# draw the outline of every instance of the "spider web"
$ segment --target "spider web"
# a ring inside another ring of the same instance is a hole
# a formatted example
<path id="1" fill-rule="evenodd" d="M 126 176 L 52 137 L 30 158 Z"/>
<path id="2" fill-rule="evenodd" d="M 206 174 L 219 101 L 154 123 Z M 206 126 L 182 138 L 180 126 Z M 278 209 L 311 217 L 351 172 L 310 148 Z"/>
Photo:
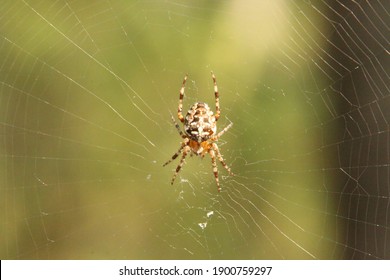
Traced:
<path id="1" fill-rule="evenodd" d="M 0 10 L 0 156 L 0 199 L 1 203 L 0 236 L 0 256 L 4 259 L 254 259 L 390 259 L 390 251 L 389 40 L 389 4 L 385 1 L 150 1 L 3 1 Z M 169 183 L 179 160 L 163 168 L 162 164 L 178 150 L 180 138 L 169 116 L 176 114 L 180 86 L 185 73 L 189 74 L 184 101 L 184 111 L 197 101 L 205 101 L 214 109 L 214 99 L 210 70 L 215 72 L 220 93 L 222 115 L 218 122 L 218 132 L 232 121 L 233 127 L 217 142 L 225 160 L 235 174 L 232 178 L 219 164 L 221 193 L 217 192 L 209 158 L 190 157 L 172 187 Z"/>

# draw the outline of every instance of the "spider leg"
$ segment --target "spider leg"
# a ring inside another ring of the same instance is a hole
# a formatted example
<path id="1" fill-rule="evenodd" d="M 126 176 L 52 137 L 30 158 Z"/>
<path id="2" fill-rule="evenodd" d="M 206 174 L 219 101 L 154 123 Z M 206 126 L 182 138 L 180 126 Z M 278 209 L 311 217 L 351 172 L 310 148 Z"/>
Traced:
<path id="1" fill-rule="evenodd" d="M 171 114 L 171 118 L 177 130 L 182 138 L 186 138 L 185 134 L 182 132 L 179 126 Z"/>
<path id="2" fill-rule="evenodd" d="M 172 158 L 163 164 L 163 167 L 167 165 L 171 162 L 176 159 L 183 149 L 187 144 L 189 142 L 185 141 L 181 143 L 181 147 L 178 150 L 172 157 Z"/>
<path id="3" fill-rule="evenodd" d="M 230 167 L 228 167 L 228 166 L 225 162 L 222 156 L 216 143 L 212 143 L 212 149 L 215 150 L 217 157 L 220 162 L 223 166 L 229 173 L 232 176 L 234 176 L 234 173 L 232 172 Z"/>
<path id="4" fill-rule="evenodd" d="M 174 181 L 177 176 L 177 175 L 180 171 L 185 162 L 185 159 L 187 155 L 191 150 L 191 149 L 188 145 L 184 146 L 184 151 L 183 149 L 182 157 L 178 166 L 177 167 L 175 172 L 173 176 L 171 181 L 171 185 L 173 185 Z"/>
<path id="5" fill-rule="evenodd" d="M 220 116 L 220 112 L 219 97 L 218 86 L 217 88 L 216 78 L 213 72 L 211 72 L 214 85 L 215 98 L 216 106 L 215 120 L 217 121 L 218 120 Z"/>
<path id="6" fill-rule="evenodd" d="M 212 148 L 209 152 L 211 157 L 212 163 L 213 171 L 217 186 L 217 188 L 218 192 L 222 191 L 219 183 L 218 168 L 217 168 L 215 152 Z"/>
<path id="7" fill-rule="evenodd" d="M 184 123 L 184 118 L 182 113 L 183 103 L 184 92 L 185 88 L 185 84 L 187 79 L 187 74 L 184 78 L 181 89 L 180 90 L 179 102 L 178 109 L 178 117 L 181 122 Z"/>
<path id="8" fill-rule="evenodd" d="M 219 139 L 226 131 L 232 127 L 233 123 L 231 123 L 227 126 L 216 135 L 211 138 L 212 141 L 215 141 Z"/>

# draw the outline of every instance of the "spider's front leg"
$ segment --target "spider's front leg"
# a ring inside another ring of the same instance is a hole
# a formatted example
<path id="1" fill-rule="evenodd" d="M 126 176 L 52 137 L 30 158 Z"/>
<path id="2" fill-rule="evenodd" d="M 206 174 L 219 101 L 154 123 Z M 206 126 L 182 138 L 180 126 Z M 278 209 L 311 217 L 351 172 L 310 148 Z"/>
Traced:
<path id="1" fill-rule="evenodd" d="M 219 182 L 218 169 L 219 168 L 217 168 L 215 152 L 213 149 L 210 149 L 209 153 L 210 153 L 212 164 L 214 176 L 216 181 L 218 193 L 219 191 L 220 193 L 221 189 Z"/>
<path id="2" fill-rule="evenodd" d="M 187 145 L 185 146 L 184 146 L 181 160 L 180 161 L 179 165 L 178 165 L 174 174 L 171 181 L 171 185 L 173 185 L 174 181 L 177 176 L 177 175 L 180 171 L 185 162 L 185 157 L 186 159 L 187 154 L 191 152 L 191 148 Z"/>
<path id="3" fill-rule="evenodd" d="M 183 149 L 184 147 L 188 145 L 188 141 L 190 140 L 186 139 L 181 143 L 180 149 L 179 147 L 178 151 L 172 156 L 172 158 L 165 163 L 164 162 L 163 167 L 167 165 L 171 162 L 176 159 Z"/>
<path id="4" fill-rule="evenodd" d="M 234 174 L 231 170 L 231 169 L 225 162 L 222 156 L 216 143 L 212 143 L 212 150 L 214 150 L 216 154 L 218 159 L 224 168 L 228 171 L 231 176 L 234 176 Z"/>
<path id="5" fill-rule="evenodd" d="M 177 158 L 180 153 L 182 150 L 184 146 L 181 146 L 177 152 L 172 156 L 172 158 L 163 164 L 163 167 L 167 165 Z"/>

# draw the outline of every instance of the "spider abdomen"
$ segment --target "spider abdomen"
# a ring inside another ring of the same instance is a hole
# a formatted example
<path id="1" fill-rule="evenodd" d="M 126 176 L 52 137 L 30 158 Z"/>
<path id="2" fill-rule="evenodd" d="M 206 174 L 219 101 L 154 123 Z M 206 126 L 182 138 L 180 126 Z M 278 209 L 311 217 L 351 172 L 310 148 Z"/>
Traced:
<path id="1" fill-rule="evenodd" d="M 187 136 L 192 139 L 200 143 L 201 142 L 205 141 L 209 138 L 216 133 L 216 120 L 214 114 L 206 103 L 196 102 L 187 113 L 184 122 L 184 129 Z"/>

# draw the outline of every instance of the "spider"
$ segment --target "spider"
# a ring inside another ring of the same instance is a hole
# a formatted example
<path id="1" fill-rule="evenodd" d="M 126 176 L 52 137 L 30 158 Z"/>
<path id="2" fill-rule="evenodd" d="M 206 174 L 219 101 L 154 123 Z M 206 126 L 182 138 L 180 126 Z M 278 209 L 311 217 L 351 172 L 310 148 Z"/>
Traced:
<path id="1" fill-rule="evenodd" d="M 188 75 L 185 76 L 180 90 L 178 110 L 178 118 L 184 125 L 184 132 L 181 131 L 179 126 L 172 115 L 171 117 L 173 122 L 183 140 L 178 151 L 162 166 L 165 166 L 177 158 L 181 154 L 182 156 L 170 183 L 173 184 L 176 177 L 185 163 L 185 159 L 188 154 L 204 157 L 208 152 L 211 158 L 214 176 L 216 181 L 218 192 L 221 191 L 218 174 L 218 170 L 216 162 L 216 157 L 224 168 L 228 171 L 230 175 L 234 175 L 223 159 L 216 142 L 233 124 L 231 123 L 217 134 L 216 123 L 220 116 L 219 95 L 215 76 L 212 71 L 211 73 L 214 85 L 215 100 L 216 106 L 216 115 L 212 112 L 207 104 L 202 102 L 196 102 L 189 110 L 184 119 L 182 112 L 184 92 L 186 82 Z"/>

